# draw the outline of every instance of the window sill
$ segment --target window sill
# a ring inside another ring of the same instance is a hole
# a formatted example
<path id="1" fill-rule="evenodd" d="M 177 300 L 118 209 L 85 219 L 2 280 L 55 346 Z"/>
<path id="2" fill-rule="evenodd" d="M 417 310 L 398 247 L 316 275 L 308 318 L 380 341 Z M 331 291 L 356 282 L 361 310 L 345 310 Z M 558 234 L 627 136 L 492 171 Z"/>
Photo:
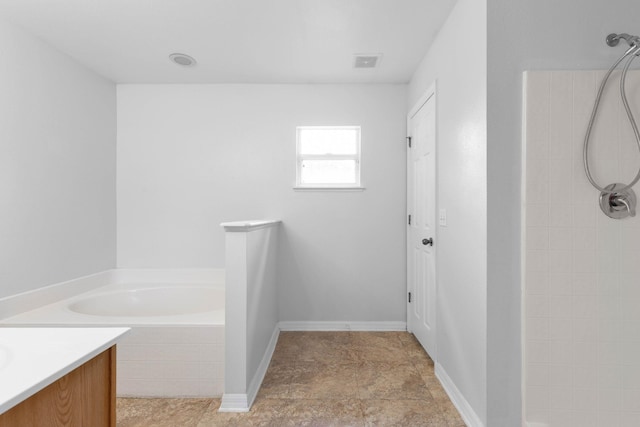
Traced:
<path id="1" fill-rule="evenodd" d="M 296 186 L 292 188 L 295 191 L 310 191 L 331 192 L 335 191 L 340 192 L 352 192 L 363 191 L 367 188 L 361 186 L 343 187 L 333 187 L 327 186 L 329 187 L 305 186 Z"/>

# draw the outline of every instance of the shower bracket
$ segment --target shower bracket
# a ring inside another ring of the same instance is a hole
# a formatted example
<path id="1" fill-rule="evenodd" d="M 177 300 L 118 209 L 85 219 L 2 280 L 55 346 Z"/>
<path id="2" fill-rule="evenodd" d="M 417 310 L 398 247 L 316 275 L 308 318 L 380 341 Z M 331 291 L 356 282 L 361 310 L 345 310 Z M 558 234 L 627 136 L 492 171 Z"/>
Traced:
<path id="1" fill-rule="evenodd" d="M 630 216 L 633 217 L 636 215 L 636 205 L 637 201 L 635 193 L 632 188 L 624 189 L 626 185 L 621 183 L 609 184 L 600 195 L 600 206 L 603 212 L 609 217 L 615 219 L 622 219 Z M 619 189 L 623 191 L 615 191 Z"/>

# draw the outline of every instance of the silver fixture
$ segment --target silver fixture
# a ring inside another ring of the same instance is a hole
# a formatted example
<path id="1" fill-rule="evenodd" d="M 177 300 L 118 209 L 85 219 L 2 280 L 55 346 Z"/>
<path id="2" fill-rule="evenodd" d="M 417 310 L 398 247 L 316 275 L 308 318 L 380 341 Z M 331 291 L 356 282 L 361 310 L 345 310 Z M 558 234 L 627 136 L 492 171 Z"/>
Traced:
<path id="1" fill-rule="evenodd" d="M 602 192 L 600 196 L 600 206 L 603 212 L 609 217 L 615 219 L 622 219 L 629 216 L 634 217 L 636 214 L 635 205 L 636 207 L 636 196 L 634 191 L 630 188 L 626 189 L 624 184 L 616 183 L 606 187 L 607 192 Z"/>
<path id="2" fill-rule="evenodd" d="M 613 33 L 606 36 L 606 42 L 608 46 L 613 47 L 618 45 L 620 39 L 624 39 L 630 46 L 636 45 L 640 42 L 640 38 L 637 36 L 632 36 L 628 34 L 624 33 L 619 34 Z"/>
<path id="3" fill-rule="evenodd" d="M 170 55 L 169 54 L 169 59 L 173 62 L 181 66 L 188 67 L 192 67 L 196 65 L 197 61 L 192 57 L 188 55 L 181 53 L 174 53 Z"/>
<path id="4" fill-rule="evenodd" d="M 606 38 L 606 43 L 610 46 L 616 46 L 621 39 L 626 41 L 629 47 L 626 51 L 610 68 L 601 81 L 586 131 L 583 148 L 583 163 L 587 178 L 594 187 L 601 192 L 600 199 L 601 208 L 606 215 L 612 218 L 619 219 L 635 215 L 636 198 L 632 188 L 640 179 L 640 168 L 632 181 L 628 184 L 615 183 L 603 187 L 597 184 L 593 178 L 590 169 L 588 159 L 588 151 L 589 141 L 603 92 L 610 75 L 619 64 L 626 59 L 622 69 L 619 86 L 621 98 L 628 118 L 636 139 L 636 144 L 640 151 L 640 133 L 633 115 L 628 103 L 625 88 L 627 72 L 634 59 L 640 55 L 640 37 L 623 33 L 619 34 L 611 33 Z"/>
<path id="5" fill-rule="evenodd" d="M 429 239 L 424 238 L 423 240 L 422 238 L 422 244 L 426 246 L 426 245 L 433 246 L 433 238 L 429 238 Z"/>

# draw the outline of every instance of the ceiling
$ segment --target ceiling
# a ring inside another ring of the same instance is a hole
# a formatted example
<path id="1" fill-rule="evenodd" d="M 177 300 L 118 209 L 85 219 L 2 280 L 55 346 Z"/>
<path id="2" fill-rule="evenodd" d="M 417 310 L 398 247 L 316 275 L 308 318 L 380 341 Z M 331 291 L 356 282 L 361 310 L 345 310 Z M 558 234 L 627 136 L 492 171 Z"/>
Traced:
<path id="1" fill-rule="evenodd" d="M 404 83 L 408 81 L 457 0 L 54 0 L 0 0 L 0 15 L 69 55 L 92 70 L 117 83 Z M 375 69 L 357 69 L 353 68 L 354 54 L 384 54 Z M 186 53 L 199 61 L 195 67 L 180 67 L 169 61 L 168 55 L 175 52 Z"/>

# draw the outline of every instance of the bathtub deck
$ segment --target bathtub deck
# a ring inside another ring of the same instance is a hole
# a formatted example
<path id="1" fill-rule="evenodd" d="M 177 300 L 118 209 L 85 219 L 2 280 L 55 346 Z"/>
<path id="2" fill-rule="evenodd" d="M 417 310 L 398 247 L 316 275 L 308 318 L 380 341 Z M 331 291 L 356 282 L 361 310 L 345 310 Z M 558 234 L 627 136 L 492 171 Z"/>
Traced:
<path id="1" fill-rule="evenodd" d="M 155 283 L 142 282 L 138 283 L 116 283 L 97 287 L 62 300 L 0 320 L 0 326 L 24 327 L 106 327 L 123 326 L 132 328 L 130 334 L 117 345 L 117 395 L 123 397 L 221 397 L 224 387 L 224 333 L 224 303 L 212 304 L 212 311 L 167 315 L 143 316 L 114 316 L 102 314 L 87 314 L 71 310 L 74 304 L 116 296 L 126 291 L 149 291 L 155 289 L 175 288 L 187 292 L 191 289 L 204 287 L 219 290 L 224 288 L 224 283 L 175 283 L 167 282 Z M 151 300 L 160 308 L 171 303 L 155 300 Z"/>
<path id="2" fill-rule="evenodd" d="M 359 426 L 372 425 L 381 426 L 388 425 L 461 427 L 465 424 L 435 377 L 433 363 L 411 334 L 404 332 L 282 332 L 262 387 L 254 405 L 249 413 L 218 413 L 220 399 L 118 399 L 118 427 L 127 427 L 152 425 L 160 427 L 167 426 L 200 427 L 231 425 L 243 426 L 248 425 L 348 425 Z"/>

